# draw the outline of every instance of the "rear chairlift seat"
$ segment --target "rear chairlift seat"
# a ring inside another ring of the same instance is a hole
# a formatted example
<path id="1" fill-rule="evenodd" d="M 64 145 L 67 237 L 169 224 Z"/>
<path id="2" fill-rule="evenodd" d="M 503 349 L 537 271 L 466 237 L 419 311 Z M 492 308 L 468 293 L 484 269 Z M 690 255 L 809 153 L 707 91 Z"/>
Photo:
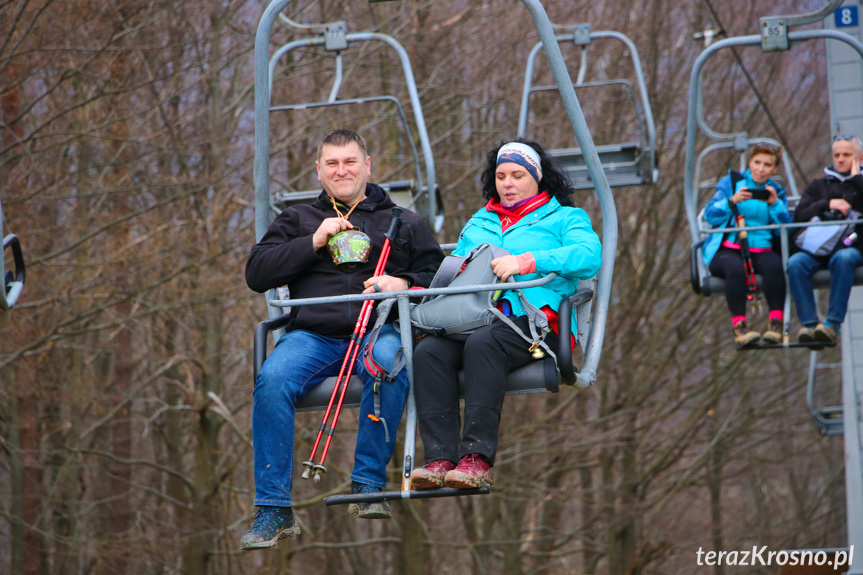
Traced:
<path id="1" fill-rule="evenodd" d="M 610 186 L 636 186 L 652 183 L 652 170 L 648 156 L 642 153 L 639 143 L 631 142 L 619 144 L 601 145 L 596 146 L 601 162 Z M 549 149 L 549 155 L 557 160 L 558 164 L 564 169 L 573 183 L 575 189 L 591 189 L 595 186 L 590 177 L 580 148 Z"/>

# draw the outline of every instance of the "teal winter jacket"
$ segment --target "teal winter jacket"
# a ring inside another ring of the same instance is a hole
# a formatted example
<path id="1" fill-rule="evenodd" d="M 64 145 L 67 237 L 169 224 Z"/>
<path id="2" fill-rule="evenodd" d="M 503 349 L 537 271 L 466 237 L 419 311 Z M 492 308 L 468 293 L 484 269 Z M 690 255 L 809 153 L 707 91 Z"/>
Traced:
<path id="1" fill-rule="evenodd" d="M 475 213 L 462 229 L 454 254 L 464 256 L 483 242 L 502 247 L 516 256 L 530 251 L 536 263 L 536 273 L 513 276 L 514 281 L 527 281 L 541 278 L 550 273 L 557 273 L 558 277 L 544 285 L 521 290 L 530 303 L 539 308 L 547 305 L 556 312 L 562 299 L 572 295 L 578 290 L 578 280 L 592 278 L 599 270 L 601 258 L 601 244 L 586 213 L 580 208 L 562 206 L 553 196 L 548 203 L 527 214 L 504 232 L 498 214 L 490 212 L 484 208 Z M 513 314 L 517 316 L 524 315 L 524 311 L 514 290 L 506 290 L 504 297 L 512 306 Z M 577 334 L 575 314 L 573 309 L 572 333 Z"/>
<path id="2" fill-rule="evenodd" d="M 715 194 L 705 207 L 704 218 L 714 228 L 735 227 L 734 215 L 729 204 L 731 196 L 742 188 L 753 190 L 770 185 L 776 189 L 778 200 L 770 206 L 764 201 L 750 199 L 737 204 L 738 211 L 744 218 L 746 226 L 763 226 L 773 224 L 787 223 L 792 220 L 787 208 L 787 197 L 783 187 L 771 179 L 759 186 L 753 180 L 748 169 L 732 191 L 731 172 L 718 182 Z M 705 265 L 709 264 L 721 245 L 724 238 L 737 244 L 737 233 L 729 232 L 725 234 L 710 234 L 703 245 L 703 258 Z M 773 237 L 778 237 L 778 230 L 753 230 L 748 232 L 747 239 L 749 246 L 755 248 L 771 248 Z"/>

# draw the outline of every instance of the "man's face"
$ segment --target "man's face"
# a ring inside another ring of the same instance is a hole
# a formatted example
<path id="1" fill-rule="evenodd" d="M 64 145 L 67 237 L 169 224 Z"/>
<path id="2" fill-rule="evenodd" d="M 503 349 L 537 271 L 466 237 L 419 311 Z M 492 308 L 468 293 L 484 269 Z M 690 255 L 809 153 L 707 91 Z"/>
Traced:
<path id="1" fill-rule="evenodd" d="M 832 149 L 833 167 L 840 173 L 850 172 L 855 159 L 859 161 L 861 155 L 861 151 L 855 141 L 851 140 L 838 140 L 833 143 Z"/>
<path id="2" fill-rule="evenodd" d="M 316 165 L 318 178 L 324 189 L 335 199 L 347 205 L 351 206 L 365 196 L 365 188 L 370 176 L 371 159 L 363 154 L 362 150 L 356 142 L 350 142 L 344 146 L 324 145 Z"/>

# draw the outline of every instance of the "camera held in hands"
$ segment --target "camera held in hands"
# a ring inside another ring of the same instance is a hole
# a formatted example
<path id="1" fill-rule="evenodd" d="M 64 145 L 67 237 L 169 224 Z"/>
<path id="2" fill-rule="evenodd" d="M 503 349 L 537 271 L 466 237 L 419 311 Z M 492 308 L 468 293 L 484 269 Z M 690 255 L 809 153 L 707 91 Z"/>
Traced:
<path id="1" fill-rule="evenodd" d="M 820 217 L 821 221 L 833 221 L 844 220 L 846 216 L 840 211 L 835 209 L 830 209 L 823 212 Z"/>
<path id="2" fill-rule="evenodd" d="M 759 189 L 748 190 L 752 193 L 751 194 L 753 199 L 761 201 L 767 201 L 770 196 L 770 192 L 766 189 Z"/>

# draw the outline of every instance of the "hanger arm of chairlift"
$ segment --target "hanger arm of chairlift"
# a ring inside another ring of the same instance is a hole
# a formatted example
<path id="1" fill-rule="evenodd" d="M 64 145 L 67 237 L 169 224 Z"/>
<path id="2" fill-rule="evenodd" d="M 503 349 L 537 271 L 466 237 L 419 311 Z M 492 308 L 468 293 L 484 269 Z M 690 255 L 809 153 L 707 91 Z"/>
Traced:
<path id="1" fill-rule="evenodd" d="M 789 15 L 769 16 L 763 19 L 784 19 L 787 27 L 805 25 L 821 21 L 827 17 L 842 5 L 845 0 L 829 0 L 824 6 L 813 12 L 795 15 Z"/>

